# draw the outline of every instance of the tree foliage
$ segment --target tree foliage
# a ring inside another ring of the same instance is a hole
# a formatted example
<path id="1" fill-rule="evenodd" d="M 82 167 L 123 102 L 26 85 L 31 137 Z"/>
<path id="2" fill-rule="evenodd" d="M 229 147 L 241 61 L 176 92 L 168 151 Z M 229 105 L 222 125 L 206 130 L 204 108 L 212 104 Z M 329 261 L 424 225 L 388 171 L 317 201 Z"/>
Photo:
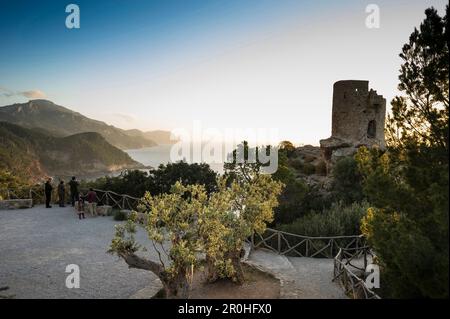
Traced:
<path id="1" fill-rule="evenodd" d="M 448 192 L 448 119 L 448 5 L 446 17 L 441 18 L 433 7 L 425 11 L 426 17 L 419 29 L 414 30 L 409 41 L 403 48 L 401 56 L 403 63 L 401 70 L 399 89 L 405 94 L 392 100 L 392 115 L 387 123 L 388 143 L 388 151 L 384 152 L 374 149 L 361 148 L 357 155 L 358 164 L 363 176 L 363 185 L 365 194 L 372 205 L 363 221 L 361 229 L 378 255 L 382 273 L 382 289 L 385 296 L 405 298 L 409 297 L 448 298 L 449 247 L 448 216 L 449 211 Z"/>
<path id="2" fill-rule="evenodd" d="M 342 201 L 346 204 L 351 204 L 355 202 L 361 202 L 364 198 L 362 187 L 362 178 L 360 173 L 358 167 L 356 160 L 352 157 L 344 157 L 336 162 L 333 168 L 332 175 L 332 183 L 331 188 L 332 192 L 332 196 L 335 201 Z"/>
<path id="3" fill-rule="evenodd" d="M 206 218 L 202 222 L 200 230 L 204 240 L 209 272 L 209 280 L 214 280 L 218 278 L 229 278 L 241 284 L 244 279 L 240 262 L 244 241 L 254 233 L 262 234 L 266 229 L 267 223 L 273 222 L 273 210 L 278 204 L 278 196 L 281 192 L 283 184 L 272 179 L 270 175 L 257 175 L 252 178 L 251 182 L 240 183 L 234 180 L 230 187 L 226 187 L 226 179 L 222 179 L 219 183 L 219 191 L 211 195 Z"/>
<path id="4" fill-rule="evenodd" d="M 281 150 L 285 151 L 287 157 L 292 157 L 290 156 L 294 155 L 296 149 L 292 142 L 286 140 L 281 142 L 280 141 L 278 148 Z"/>
<path id="5" fill-rule="evenodd" d="M 398 89 L 405 95 L 395 97 L 392 103 L 392 114 L 388 119 L 387 135 L 389 145 L 407 147 L 409 143 L 441 148 L 448 152 L 448 128 L 449 106 L 449 65 L 448 34 L 448 5 L 446 17 L 441 18 L 433 7 L 425 11 L 426 18 L 421 24 L 419 29 L 415 29 L 411 35 L 408 43 L 404 45 L 400 56 L 403 61 L 400 72 Z"/>
<path id="6" fill-rule="evenodd" d="M 216 181 L 217 173 L 212 170 L 208 164 L 204 163 L 194 163 L 190 164 L 184 161 L 180 161 L 175 163 L 169 163 L 165 165 L 161 165 L 156 169 L 150 171 L 150 180 L 149 191 L 153 194 L 160 194 L 169 192 L 173 184 L 174 184 L 178 181 L 185 185 L 194 185 L 192 184 L 204 185 L 206 191 L 210 193 L 216 190 L 217 186 Z"/>
<path id="7" fill-rule="evenodd" d="M 369 204 L 364 201 L 359 203 L 355 202 L 349 205 L 341 201 L 332 203 L 330 207 L 326 208 L 321 211 L 311 211 L 289 224 L 280 225 L 278 229 L 286 232 L 308 236 L 322 237 L 327 236 L 339 236 L 360 235 L 360 224 L 362 217 L 366 215 Z"/>
<path id="8" fill-rule="evenodd" d="M 282 141 L 278 148 L 272 148 L 270 145 L 265 147 L 266 152 L 276 152 L 277 156 L 277 170 L 271 175 L 274 180 L 283 183 L 282 191 L 279 197 L 279 204 L 275 209 L 273 224 L 288 223 L 301 215 L 303 211 L 303 201 L 308 191 L 307 185 L 296 177 L 289 158 L 296 149 L 290 141 Z M 258 156 L 260 149 L 261 148 L 250 148 L 245 140 L 232 154 L 233 161 L 224 165 L 225 174 L 229 181 L 236 180 L 243 182 L 250 182 L 254 179 L 259 177 L 264 170 L 264 164 L 259 161 L 257 157 L 255 161 L 248 155 L 253 152 Z M 242 159 L 241 163 L 236 159 Z"/>
<path id="9" fill-rule="evenodd" d="M 5 199 L 3 198 L 8 198 L 8 191 L 13 189 L 16 193 L 19 190 L 23 189 L 25 187 L 31 187 L 31 185 L 24 179 L 20 177 L 8 170 L 4 169 L 0 169 L 0 200 Z"/>
<path id="10" fill-rule="evenodd" d="M 269 163 L 264 163 L 260 158 L 262 154 L 268 155 L 271 151 L 276 153 L 278 149 L 274 149 L 270 146 L 262 146 L 250 147 L 247 141 L 243 141 L 230 155 L 229 153 L 229 159 L 224 165 L 225 177 L 226 175 L 229 181 L 236 180 L 240 182 L 249 182 L 253 177 L 262 173 L 265 166 L 269 166 Z"/>
<path id="11" fill-rule="evenodd" d="M 110 190 L 120 194 L 127 194 L 136 197 L 142 197 L 148 190 L 152 195 L 156 195 L 170 192 L 172 186 L 178 181 L 185 185 L 197 184 L 204 185 L 207 192 L 210 193 L 217 188 L 216 179 L 217 173 L 212 170 L 208 164 L 204 163 L 198 164 L 196 163 L 190 164 L 184 161 L 180 161 L 175 163 L 161 164 L 157 169 L 153 169 L 148 172 L 137 170 L 129 170 L 124 172 L 118 176 L 114 177 L 103 177 L 91 182 L 86 183 L 86 187 L 93 187 L 99 189 Z"/>
<path id="12" fill-rule="evenodd" d="M 83 182 L 82 185 L 83 188 L 87 188 L 92 187 L 96 189 L 107 190 L 115 192 L 119 194 L 125 194 L 136 197 L 141 197 L 144 195 L 145 191 L 149 189 L 151 181 L 149 176 L 146 171 L 136 170 L 127 170 L 122 172 L 119 176 L 106 176 L 99 178 L 94 181 L 87 182 Z"/>
<path id="13" fill-rule="evenodd" d="M 188 296 L 190 281 L 197 262 L 196 254 L 201 251 L 201 243 L 198 234 L 198 220 L 202 220 L 207 197 L 204 186 L 198 185 L 183 186 L 179 181 L 173 185 L 170 193 L 153 196 L 148 192 L 144 195 L 139 210 L 146 215 L 146 230 L 154 248 L 159 257 L 159 262 L 142 258 L 136 254 L 141 247 L 135 240 L 137 212 L 133 212 L 130 218 L 125 224 L 116 226 L 116 232 L 109 251 L 121 257 L 132 267 L 150 270 L 158 276 L 163 284 L 167 297 L 181 297 L 185 298 Z M 166 242 L 170 243 L 169 247 L 165 248 Z"/>
<path id="14" fill-rule="evenodd" d="M 288 159 L 288 154 L 285 149 L 279 149 L 278 154 L 278 170 L 272 175 L 273 179 L 283 183 L 284 187 L 279 198 L 279 205 L 275 210 L 274 225 L 283 224 L 291 222 L 302 215 L 304 210 L 305 199 L 309 189 L 306 184 L 295 176 L 294 169 L 292 168 Z"/>

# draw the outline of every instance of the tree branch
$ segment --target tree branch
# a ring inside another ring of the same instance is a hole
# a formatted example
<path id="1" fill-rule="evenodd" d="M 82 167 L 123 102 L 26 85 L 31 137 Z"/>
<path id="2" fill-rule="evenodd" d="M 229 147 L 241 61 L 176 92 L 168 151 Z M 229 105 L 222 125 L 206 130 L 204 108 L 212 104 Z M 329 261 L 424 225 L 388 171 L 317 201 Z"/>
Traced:
<path id="1" fill-rule="evenodd" d="M 165 268 L 165 265 L 161 257 L 161 254 L 159 250 L 157 249 L 155 244 L 153 240 L 152 241 L 151 240 L 153 247 L 157 253 L 158 255 L 159 260 L 163 268 Z"/>
<path id="2" fill-rule="evenodd" d="M 142 258 L 134 253 L 130 252 L 119 252 L 118 255 L 123 258 L 130 268 L 133 268 L 147 270 L 151 271 L 157 275 L 160 278 L 160 274 L 164 271 L 163 267 L 159 264 L 150 260 Z"/>

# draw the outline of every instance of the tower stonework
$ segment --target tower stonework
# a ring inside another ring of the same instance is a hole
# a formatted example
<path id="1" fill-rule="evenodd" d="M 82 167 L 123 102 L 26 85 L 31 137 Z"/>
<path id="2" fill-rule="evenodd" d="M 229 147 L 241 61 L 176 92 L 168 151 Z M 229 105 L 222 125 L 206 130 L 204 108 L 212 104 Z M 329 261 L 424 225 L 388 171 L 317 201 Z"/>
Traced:
<path id="1" fill-rule="evenodd" d="M 369 88 L 369 82 L 360 80 L 344 80 L 334 83 L 333 90 L 332 121 L 332 135 L 329 139 L 320 140 L 320 144 L 326 163 L 329 168 L 341 157 L 348 156 L 354 154 L 360 146 L 376 147 L 385 148 L 384 128 L 385 124 L 386 100 L 382 95 L 378 95 L 376 91 Z"/>

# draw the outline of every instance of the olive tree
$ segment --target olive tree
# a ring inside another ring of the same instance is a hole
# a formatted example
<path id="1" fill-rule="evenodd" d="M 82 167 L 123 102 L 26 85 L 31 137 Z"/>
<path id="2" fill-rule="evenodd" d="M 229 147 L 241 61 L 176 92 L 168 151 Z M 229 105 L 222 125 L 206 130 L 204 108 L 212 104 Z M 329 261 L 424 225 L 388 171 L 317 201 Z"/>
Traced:
<path id="1" fill-rule="evenodd" d="M 194 269 L 197 263 L 197 253 L 201 251 L 202 243 L 198 235 L 198 221 L 202 216 L 207 200 L 207 194 L 205 188 L 199 185 L 191 185 L 185 186 L 178 182 L 171 188 L 171 193 L 152 196 L 147 192 L 144 196 L 138 209 L 146 218 L 145 228 L 152 245 L 158 256 L 158 262 L 144 258 L 136 254 L 141 247 L 135 240 L 134 235 L 137 229 L 137 212 L 133 212 L 125 224 L 117 225 L 115 236 L 111 243 L 110 252 L 115 254 L 124 259 L 130 268 L 137 268 L 151 271 L 157 275 L 161 281 L 167 298 L 187 298 L 189 294 L 189 289 Z"/>
<path id="2" fill-rule="evenodd" d="M 125 224 L 117 225 L 115 236 L 111 243 L 110 252 L 118 255 L 131 267 L 152 271 L 161 279 L 167 298 L 187 298 L 195 267 L 199 265 L 201 256 L 205 254 L 208 267 L 209 279 L 230 278 L 241 283 L 244 279 L 240 260 L 244 242 L 254 231 L 261 233 L 265 230 L 266 224 L 273 219 L 273 209 L 277 204 L 277 197 L 281 191 L 282 183 L 274 181 L 267 175 L 262 175 L 251 183 L 239 183 L 235 181 L 228 187 L 225 178 L 218 179 L 218 191 L 209 194 L 203 185 L 190 185 L 184 186 L 178 181 L 172 188 L 170 193 L 152 196 L 148 191 L 143 198 L 137 212 L 133 212 Z M 134 240 L 137 227 L 138 214 L 145 216 L 145 228 L 152 245 L 158 256 L 158 261 L 147 259 L 137 253 L 142 247 Z"/>

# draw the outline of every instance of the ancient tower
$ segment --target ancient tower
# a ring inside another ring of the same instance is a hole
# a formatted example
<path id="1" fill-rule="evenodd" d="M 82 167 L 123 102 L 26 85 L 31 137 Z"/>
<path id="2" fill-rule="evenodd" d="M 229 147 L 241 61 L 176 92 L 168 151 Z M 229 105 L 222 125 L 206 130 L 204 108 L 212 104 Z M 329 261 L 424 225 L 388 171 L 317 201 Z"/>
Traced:
<path id="1" fill-rule="evenodd" d="M 385 123 L 386 101 L 382 95 L 378 95 L 376 91 L 369 89 L 369 82 L 358 80 L 345 80 L 334 83 L 333 90 L 332 119 L 332 134 L 330 138 L 322 140 L 320 142 L 324 157 L 329 167 L 340 157 L 354 154 L 359 146 L 364 145 L 370 147 L 374 146 L 382 148 L 385 148 L 384 127 Z"/>

